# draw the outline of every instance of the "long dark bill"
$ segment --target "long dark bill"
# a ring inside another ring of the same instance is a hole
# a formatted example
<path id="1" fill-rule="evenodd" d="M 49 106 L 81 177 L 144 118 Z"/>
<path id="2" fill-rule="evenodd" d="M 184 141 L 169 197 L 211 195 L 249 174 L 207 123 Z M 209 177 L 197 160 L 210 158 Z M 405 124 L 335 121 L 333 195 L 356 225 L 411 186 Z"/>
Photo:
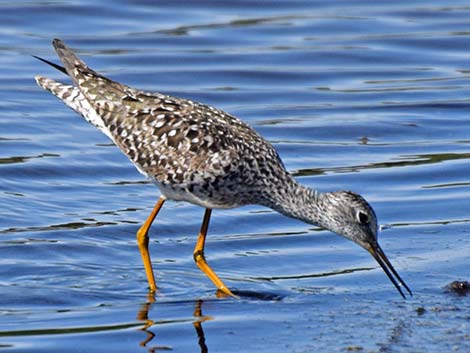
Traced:
<path id="1" fill-rule="evenodd" d="M 412 296 L 412 292 L 406 284 L 399 275 L 392 265 L 383 251 L 377 243 L 371 244 L 368 250 L 382 268 L 390 280 L 394 285 L 404 299 L 406 299 L 406 297 L 402 290 L 402 286 L 406 289 L 410 296 Z"/>

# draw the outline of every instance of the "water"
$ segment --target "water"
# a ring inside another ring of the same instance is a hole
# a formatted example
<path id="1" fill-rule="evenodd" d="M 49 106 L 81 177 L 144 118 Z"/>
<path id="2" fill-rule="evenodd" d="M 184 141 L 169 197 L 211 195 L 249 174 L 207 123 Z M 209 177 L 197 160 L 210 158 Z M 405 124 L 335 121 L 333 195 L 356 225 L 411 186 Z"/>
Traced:
<path id="1" fill-rule="evenodd" d="M 470 7 L 466 1 L 413 1 L 402 2 L 354 1 L 284 1 L 262 2 L 235 1 L 167 2 L 137 1 L 76 1 L 0 1 L 0 318 L 0 352 L 139 352 L 169 350 L 176 352 L 416 352 L 469 351 L 469 298 L 448 293 L 444 287 L 453 280 L 468 280 L 469 229 L 470 87 Z M 244 294 L 240 300 L 217 299 L 212 283 L 193 265 L 192 252 L 204 210 L 185 203 L 166 203 L 151 232 L 151 248 L 160 292 L 154 301 L 147 297 L 146 281 L 134 235 L 153 207 L 159 193 L 103 135 L 34 84 L 33 75 L 40 74 L 65 81 L 62 74 L 31 58 L 32 54 L 56 60 L 49 41 L 60 36 L 93 67 L 116 80 L 135 86 L 198 100 L 224 109 L 246 120 L 276 146 L 288 169 L 304 183 L 322 190 L 351 189 L 364 195 L 373 205 L 384 228 L 379 241 L 400 274 L 414 291 L 413 299 L 403 301 L 371 256 L 354 244 L 332 234 L 258 207 L 214 211 L 206 249 L 207 259 L 226 283 Z"/>

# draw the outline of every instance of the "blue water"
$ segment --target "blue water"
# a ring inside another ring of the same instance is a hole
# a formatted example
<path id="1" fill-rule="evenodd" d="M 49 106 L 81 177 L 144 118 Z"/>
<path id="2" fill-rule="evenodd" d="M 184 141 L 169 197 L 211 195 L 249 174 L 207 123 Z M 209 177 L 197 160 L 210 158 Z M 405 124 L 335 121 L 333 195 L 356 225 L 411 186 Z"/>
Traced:
<path id="1" fill-rule="evenodd" d="M 0 352 L 140 352 L 166 350 L 177 352 L 469 352 L 469 297 L 453 295 L 444 288 L 453 280 L 469 280 L 470 148 L 470 7 L 468 1 L 217 1 L 1 1 L 0 11 Z M 203 214 L 202 208 L 183 203 L 167 202 L 151 231 L 151 250 L 160 289 L 155 299 L 147 296 L 147 284 L 134 236 L 160 194 L 102 134 L 34 83 L 36 73 L 64 81 L 66 77 L 30 56 L 37 55 L 56 61 L 50 41 L 61 37 L 95 69 L 113 79 L 146 90 L 154 90 L 211 104 L 243 118 L 275 145 L 289 170 L 303 183 L 323 191 L 349 189 L 362 194 L 374 206 L 383 229 L 379 240 L 395 267 L 414 292 L 413 298 L 403 301 L 371 256 L 354 244 L 330 233 L 256 206 L 213 212 L 206 249 L 207 260 L 230 287 L 245 292 L 240 300 L 217 298 L 213 285 L 193 264 L 192 253 Z"/>

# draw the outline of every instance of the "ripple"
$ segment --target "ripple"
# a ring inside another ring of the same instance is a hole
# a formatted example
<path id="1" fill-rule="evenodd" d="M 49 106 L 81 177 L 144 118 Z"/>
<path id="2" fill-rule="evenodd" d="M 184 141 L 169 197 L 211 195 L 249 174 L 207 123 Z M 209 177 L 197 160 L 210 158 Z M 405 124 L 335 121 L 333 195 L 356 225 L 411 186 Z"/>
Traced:
<path id="1" fill-rule="evenodd" d="M 30 227 L 20 228 L 14 227 L 6 229 L 0 230 L 0 234 L 12 233 L 33 232 L 55 231 L 68 230 L 66 229 L 73 230 L 91 227 L 99 227 L 111 225 L 115 225 L 118 223 L 112 222 L 91 222 L 87 223 L 81 222 L 72 222 L 70 223 L 58 224 L 40 227 Z"/>
<path id="2" fill-rule="evenodd" d="M 44 153 L 39 155 L 33 156 L 24 156 L 8 157 L 0 158 L 0 164 L 7 164 L 24 163 L 32 159 L 42 158 L 55 157 L 60 157 L 60 155 L 58 154 Z"/>

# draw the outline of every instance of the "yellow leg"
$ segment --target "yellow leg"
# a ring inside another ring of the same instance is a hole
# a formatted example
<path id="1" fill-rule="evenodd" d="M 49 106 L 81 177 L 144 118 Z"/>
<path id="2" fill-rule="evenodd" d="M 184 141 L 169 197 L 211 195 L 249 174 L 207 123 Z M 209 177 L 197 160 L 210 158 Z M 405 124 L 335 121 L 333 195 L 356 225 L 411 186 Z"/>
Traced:
<path id="1" fill-rule="evenodd" d="M 237 298 L 230 290 L 222 281 L 210 267 L 207 263 L 205 259 L 204 252 L 205 241 L 209 223 L 211 213 L 211 209 L 207 208 L 205 212 L 203 221 L 199 235 L 193 254 L 194 259 L 197 265 L 215 285 L 221 292 L 227 295 Z"/>
<path id="2" fill-rule="evenodd" d="M 137 241 L 138 245 L 142 258 L 146 274 L 148 280 L 149 286 L 150 291 L 153 292 L 157 289 L 153 272 L 152 265 L 150 257 L 148 248 L 149 242 L 148 231 L 159 211 L 163 205 L 165 201 L 165 197 L 160 197 L 148 218 L 138 231 L 137 234 Z"/>

